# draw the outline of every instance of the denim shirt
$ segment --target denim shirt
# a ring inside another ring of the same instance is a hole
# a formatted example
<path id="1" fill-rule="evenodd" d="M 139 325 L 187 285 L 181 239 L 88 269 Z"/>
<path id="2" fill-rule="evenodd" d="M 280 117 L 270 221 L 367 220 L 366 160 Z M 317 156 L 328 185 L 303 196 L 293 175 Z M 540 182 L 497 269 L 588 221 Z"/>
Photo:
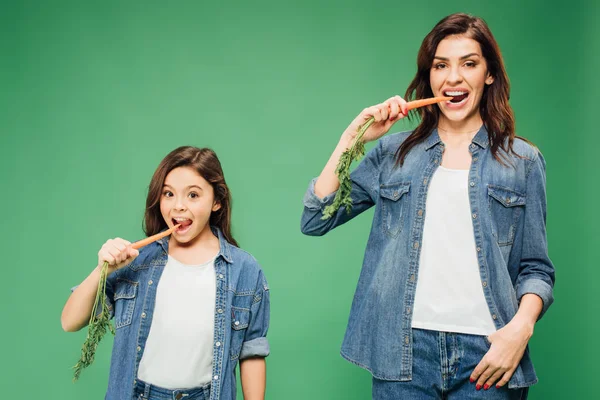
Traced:
<path id="1" fill-rule="evenodd" d="M 238 361 L 250 357 L 265 357 L 270 353 L 266 336 L 269 324 L 270 303 L 269 290 L 264 276 L 256 260 L 248 253 L 228 243 L 218 229 L 212 228 L 220 243 L 220 251 L 215 261 L 216 283 L 216 299 L 214 319 L 213 366 L 210 400 L 228 400 L 236 398 L 235 369 Z M 106 399 L 132 399 L 139 365 L 146 345 L 155 306 L 157 288 L 168 257 L 168 236 L 141 249 L 139 256 L 129 265 L 112 273 L 107 280 L 106 297 L 114 322 L 116 333 L 114 341 Z"/>
<path id="2" fill-rule="evenodd" d="M 352 209 L 350 214 L 343 207 L 329 220 L 321 220 L 323 208 L 332 203 L 335 193 L 321 199 L 314 193 L 314 179 L 305 194 L 301 228 L 303 234 L 319 236 L 348 221 L 375 205 L 375 213 L 341 351 L 344 358 L 368 370 L 379 380 L 410 381 L 412 372 L 412 314 L 418 275 L 420 251 L 422 241 L 427 191 L 432 176 L 441 162 L 444 146 L 435 128 L 426 140 L 414 147 L 408 154 L 402 167 L 395 167 L 395 152 L 411 132 L 390 135 L 381 139 L 352 173 Z M 533 292 L 543 300 L 543 315 L 553 301 L 554 267 L 548 256 L 546 233 L 545 161 L 536 148 L 519 139 L 514 140 L 514 149 L 521 157 L 506 154 L 509 166 L 502 165 L 492 157 L 486 128 L 482 127 L 469 145 L 472 161 L 469 172 L 469 200 L 482 288 L 496 329 L 506 326 L 517 312 L 521 296 Z M 510 388 L 526 387 L 537 383 L 537 378 L 527 349 L 509 384 Z"/>

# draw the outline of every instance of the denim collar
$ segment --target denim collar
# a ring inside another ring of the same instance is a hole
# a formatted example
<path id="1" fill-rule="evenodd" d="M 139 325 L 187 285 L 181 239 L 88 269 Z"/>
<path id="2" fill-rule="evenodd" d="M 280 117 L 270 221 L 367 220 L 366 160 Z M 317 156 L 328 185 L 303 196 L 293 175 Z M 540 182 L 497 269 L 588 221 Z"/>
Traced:
<path id="1" fill-rule="evenodd" d="M 476 144 L 482 148 L 485 149 L 489 146 L 489 139 L 487 130 L 483 124 L 473 139 L 472 143 Z M 436 127 L 425 141 L 425 145 L 426 151 L 430 149 L 441 142 L 441 139 L 437 128 Z"/>
<path id="2" fill-rule="evenodd" d="M 210 226 L 212 232 L 218 237 L 219 241 L 219 245 L 220 249 L 217 257 L 221 256 L 224 260 L 230 264 L 233 264 L 233 260 L 231 254 L 231 249 L 232 245 L 226 240 L 223 234 L 219 228 L 214 226 Z M 168 250 L 169 236 L 160 239 L 156 242 L 162 247 L 164 251 L 168 254 Z M 163 232 L 166 230 L 164 228 Z"/>

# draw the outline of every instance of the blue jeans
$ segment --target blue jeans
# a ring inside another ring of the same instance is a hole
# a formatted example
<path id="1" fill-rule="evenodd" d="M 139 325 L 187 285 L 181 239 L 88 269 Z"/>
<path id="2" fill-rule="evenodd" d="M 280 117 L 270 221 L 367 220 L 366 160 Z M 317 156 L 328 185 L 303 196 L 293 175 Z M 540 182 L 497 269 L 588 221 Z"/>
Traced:
<path id="1" fill-rule="evenodd" d="M 372 396 L 374 400 L 398 400 L 403 399 L 418 400 L 433 399 L 464 400 L 471 399 L 518 400 L 527 398 L 528 389 L 508 389 L 507 384 L 499 389 L 494 386 L 487 390 L 481 389 L 476 391 L 476 383 L 470 383 L 469 379 L 472 372 L 491 346 L 485 336 L 442 332 L 418 329 L 413 329 L 413 364 L 411 381 L 386 381 L 373 378 Z"/>
<path id="2" fill-rule="evenodd" d="M 209 400 L 210 396 L 210 383 L 202 387 L 191 389 L 182 389 L 172 390 L 163 388 L 143 382 L 138 379 L 135 387 L 134 396 L 134 400 Z"/>

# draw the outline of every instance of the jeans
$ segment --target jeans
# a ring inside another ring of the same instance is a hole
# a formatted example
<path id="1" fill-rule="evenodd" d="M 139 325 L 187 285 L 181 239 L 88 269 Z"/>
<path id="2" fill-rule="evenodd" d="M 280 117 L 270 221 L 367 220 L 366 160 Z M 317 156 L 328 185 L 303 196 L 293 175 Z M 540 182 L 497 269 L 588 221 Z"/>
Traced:
<path id="1" fill-rule="evenodd" d="M 137 400 L 209 400 L 210 396 L 210 384 L 198 388 L 190 389 L 180 389 L 172 390 L 159 387 L 137 380 L 134 393 L 134 399 Z"/>
<path id="2" fill-rule="evenodd" d="M 497 389 L 494 385 L 487 390 L 476 390 L 476 383 L 470 383 L 469 379 L 472 372 L 490 348 L 490 344 L 485 336 L 417 329 L 413 329 L 413 358 L 412 379 L 408 381 L 386 381 L 373 378 L 372 396 L 374 400 L 399 400 L 403 399 L 418 400 L 447 400 L 487 399 L 494 400 L 518 400 L 527 398 L 528 389 L 508 389 L 507 385 Z"/>

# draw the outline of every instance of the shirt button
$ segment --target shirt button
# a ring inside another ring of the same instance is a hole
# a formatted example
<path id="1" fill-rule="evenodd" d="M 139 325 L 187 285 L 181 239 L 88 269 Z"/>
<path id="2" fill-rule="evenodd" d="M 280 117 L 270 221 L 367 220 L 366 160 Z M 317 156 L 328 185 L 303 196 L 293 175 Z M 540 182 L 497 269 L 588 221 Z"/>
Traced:
<path id="1" fill-rule="evenodd" d="M 145 318 L 146 317 L 146 313 L 144 311 L 141 315 L 142 318 Z"/>
<path id="2" fill-rule="evenodd" d="M 239 321 L 235 321 L 234 325 L 235 324 L 237 326 L 240 324 Z"/>
<path id="3" fill-rule="evenodd" d="M 152 279 L 151 281 L 150 279 L 148 282 L 148 285 L 152 285 L 153 283 Z"/>
<path id="4" fill-rule="evenodd" d="M 407 307 L 406 312 L 409 313 L 411 312 L 411 307 Z"/>
<path id="5" fill-rule="evenodd" d="M 487 283 L 485 280 L 483 283 L 483 287 L 487 287 Z"/>
<path id="6" fill-rule="evenodd" d="M 175 397 L 176 400 L 180 400 L 183 396 L 183 395 L 182 393 L 178 393 Z"/>
<path id="7" fill-rule="evenodd" d="M 410 341 L 408 336 L 406 336 L 405 339 L 405 343 L 408 344 L 409 342 Z"/>
<path id="8" fill-rule="evenodd" d="M 423 210 L 418 210 L 418 216 L 422 216 L 423 214 Z"/>
<path id="9" fill-rule="evenodd" d="M 411 274 L 410 278 L 411 279 L 409 280 L 414 282 L 415 280 L 415 275 L 413 274 Z"/>
<path id="10" fill-rule="evenodd" d="M 475 213 L 472 215 L 473 219 L 476 219 L 477 218 L 477 214 Z"/>
<path id="11" fill-rule="evenodd" d="M 434 162 L 436 164 L 438 164 L 439 160 L 437 159 L 435 159 Z"/>
<path id="12" fill-rule="evenodd" d="M 423 184 L 426 185 L 428 181 L 428 180 L 426 177 L 423 181 Z"/>
<path id="13" fill-rule="evenodd" d="M 478 157 L 474 157 L 473 160 L 473 161 L 477 161 L 478 159 Z"/>
<path id="14" fill-rule="evenodd" d="M 398 195 L 398 191 L 394 191 L 393 194 L 394 197 L 397 197 Z"/>
<path id="15" fill-rule="evenodd" d="M 510 203 L 511 201 L 511 199 L 507 197 L 506 200 L 507 203 Z"/>
<path id="16" fill-rule="evenodd" d="M 218 309 L 217 311 L 219 314 L 223 313 L 223 310 L 222 309 Z"/>
<path id="17" fill-rule="evenodd" d="M 416 250 L 419 246 L 419 242 L 414 242 L 413 246 Z"/>
<path id="18" fill-rule="evenodd" d="M 474 149 L 475 147 L 474 143 L 473 145 L 472 143 L 470 146 L 471 149 Z"/>
<path id="19" fill-rule="evenodd" d="M 219 278 L 222 279 L 224 278 L 223 274 L 219 274 Z"/>
<path id="20" fill-rule="evenodd" d="M 218 374 L 217 376 L 216 374 L 213 378 L 214 380 L 218 380 L 219 378 Z"/>
<path id="21" fill-rule="evenodd" d="M 497 315 L 495 314 L 493 314 L 492 317 L 495 321 L 497 319 Z"/>
<path id="22" fill-rule="evenodd" d="M 137 380 L 134 380 L 133 383 L 135 386 L 137 384 Z"/>
<path id="23" fill-rule="evenodd" d="M 471 181 L 470 184 L 471 187 L 474 187 L 475 186 L 475 182 Z"/>
<path id="24" fill-rule="evenodd" d="M 221 346 L 221 343 L 220 342 L 216 342 L 216 346 L 219 347 Z"/>
<path id="25" fill-rule="evenodd" d="M 137 346 L 137 351 L 140 352 L 141 351 L 141 347 L 139 346 Z"/>
<path id="26" fill-rule="evenodd" d="M 480 252 L 481 250 L 480 246 L 479 248 L 478 246 L 476 249 L 477 252 Z"/>

